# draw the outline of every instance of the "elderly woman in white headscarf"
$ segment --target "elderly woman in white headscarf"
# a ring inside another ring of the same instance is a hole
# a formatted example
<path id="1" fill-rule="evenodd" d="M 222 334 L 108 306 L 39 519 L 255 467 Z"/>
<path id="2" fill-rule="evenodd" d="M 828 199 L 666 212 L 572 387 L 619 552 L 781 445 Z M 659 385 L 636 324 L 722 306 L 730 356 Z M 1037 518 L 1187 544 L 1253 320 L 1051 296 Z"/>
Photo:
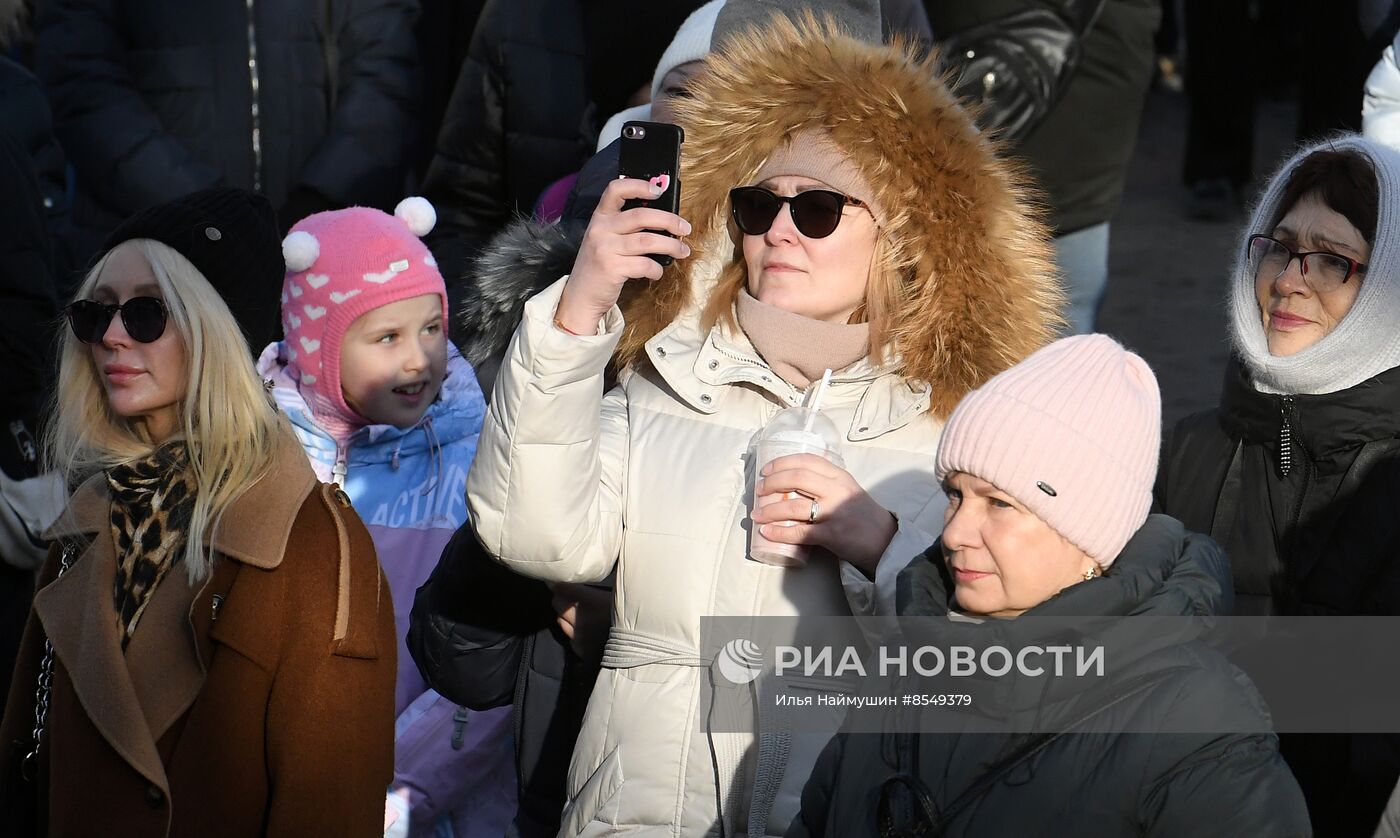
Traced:
<path id="1" fill-rule="evenodd" d="M 1230 327 L 1235 349 L 1219 407 L 1181 421 L 1165 441 L 1155 497 L 1160 510 L 1217 539 L 1231 559 L 1238 613 L 1300 615 L 1400 615 L 1400 518 L 1394 510 L 1400 487 L 1400 235 L 1400 152 L 1361 137 L 1345 136 L 1302 149 L 1273 176 L 1240 243 L 1229 292 Z M 1283 737 L 1282 748 L 1306 795 L 1318 834 L 1368 834 L 1400 772 L 1400 748 L 1377 736 Z"/>

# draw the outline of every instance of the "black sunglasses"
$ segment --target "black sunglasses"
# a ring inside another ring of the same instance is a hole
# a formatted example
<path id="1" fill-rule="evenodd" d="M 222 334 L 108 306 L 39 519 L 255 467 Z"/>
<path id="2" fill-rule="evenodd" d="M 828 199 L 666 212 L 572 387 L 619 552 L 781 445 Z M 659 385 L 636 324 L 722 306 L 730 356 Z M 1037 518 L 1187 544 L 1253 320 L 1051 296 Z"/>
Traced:
<path id="1" fill-rule="evenodd" d="M 119 311 L 125 331 L 135 340 L 142 343 L 150 343 L 159 339 L 165 331 L 167 320 L 167 311 L 162 301 L 154 296 L 132 297 L 122 304 L 106 304 L 91 300 L 79 300 L 72 303 L 66 308 L 66 314 L 75 337 L 80 341 L 91 344 L 101 342 L 108 329 L 113 318 Z"/>
<path id="2" fill-rule="evenodd" d="M 779 195 L 763 187 L 749 186 L 732 189 L 729 194 L 732 216 L 740 231 L 746 235 L 762 235 L 768 232 L 783 204 L 789 204 L 794 225 L 803 236 L 812 239 L 826 238 L 838 228 L 845 205 L 868 208 L 867 204 L 857 199 L 833 191 L 817 189 L 803 191 L 792 197 Z"/>

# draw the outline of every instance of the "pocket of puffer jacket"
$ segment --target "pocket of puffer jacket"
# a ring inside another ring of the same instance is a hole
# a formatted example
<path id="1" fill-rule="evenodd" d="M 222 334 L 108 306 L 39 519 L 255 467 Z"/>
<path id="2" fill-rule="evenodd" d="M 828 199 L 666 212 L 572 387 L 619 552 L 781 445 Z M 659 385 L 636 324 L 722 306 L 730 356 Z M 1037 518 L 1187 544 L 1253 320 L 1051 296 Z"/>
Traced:
<path id="1" fill-rule="evenodd" d="M 611 825 L 617 822 L 620 805 L 620 794 L 624 779 L 618 748 L 610 750 L 583 785 L 566 810 L 561 834 L 577 836 L 581 835 L 590 823 L 597 821 Z"/>

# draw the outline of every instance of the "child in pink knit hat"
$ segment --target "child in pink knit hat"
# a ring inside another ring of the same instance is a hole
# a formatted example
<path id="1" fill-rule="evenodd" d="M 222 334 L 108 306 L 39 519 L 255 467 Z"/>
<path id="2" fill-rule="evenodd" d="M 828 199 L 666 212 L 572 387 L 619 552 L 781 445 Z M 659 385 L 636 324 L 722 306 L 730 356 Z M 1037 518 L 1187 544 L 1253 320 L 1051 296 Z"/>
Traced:
<path id="1" fill-rule="evenodd" d="M 282 245 L 287 268 L 281 300 L 285 341 L 267 347 L 258 366 L 321 479 L 341 486 L 373 538 L 394 605 L 398 649 L 403 650 L 415 591 L 429 576 L 451 535 L 466 522 L 465 485 L 485 413 L 485 401 L 472 369 L 446 339 L 447 298 L 444 280 L 421 237 L 432 228 L 436 214 L 424 198 L 407 198 L 393 214 L 357 207 L 315 214 L 296 223 Z M 401 832 L 430 833 L 447 821 L 459 836 L 503 834 L 516 809 L 509 707 L 469 714 L 430 689 L 407 653 L 400 650 L 396 691 L 395 777 L 386 797 L 386 819 Z"/>
<path id="2" fill-rule="evenodd" d="M 312 411 L 332 433 L 340 437 L 366 424 L 386 424 L 401 428 L 415 425 L 438 394 L 447 365 L 447 303 L 445 283 L 430 252 L 421 240 L 436 222 L 433 207 L 423 198 L 409 198 L 400 203 L 393 217 L 375 209 L 357 207 L 315 214 L 295 224 L 283 244 L 287 270 L 281 299 L 289 367 Z"/>

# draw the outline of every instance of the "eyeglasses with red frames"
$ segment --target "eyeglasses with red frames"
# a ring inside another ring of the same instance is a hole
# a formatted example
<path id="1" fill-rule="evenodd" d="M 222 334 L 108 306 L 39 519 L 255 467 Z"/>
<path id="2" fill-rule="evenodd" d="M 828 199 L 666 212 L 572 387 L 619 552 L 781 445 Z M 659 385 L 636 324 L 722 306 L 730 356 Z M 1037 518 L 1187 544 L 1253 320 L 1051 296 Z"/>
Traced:
<path id="1" fill-rule="evenodd" d="M 1262 234 L 1256 234 L 1249 237 L 1248 252 L 1251 267 L 1257 279 L 1275 280 L 1285 272 L 1294 259 L 1299 260 L 1304 281 L 1316 292 L 1325 293 L 1336 290 L 1354 276 L 1364 276 L 1369 266 L 1353 259 L 1327 251 L 1295 251 L 1276 239 Z"/>

